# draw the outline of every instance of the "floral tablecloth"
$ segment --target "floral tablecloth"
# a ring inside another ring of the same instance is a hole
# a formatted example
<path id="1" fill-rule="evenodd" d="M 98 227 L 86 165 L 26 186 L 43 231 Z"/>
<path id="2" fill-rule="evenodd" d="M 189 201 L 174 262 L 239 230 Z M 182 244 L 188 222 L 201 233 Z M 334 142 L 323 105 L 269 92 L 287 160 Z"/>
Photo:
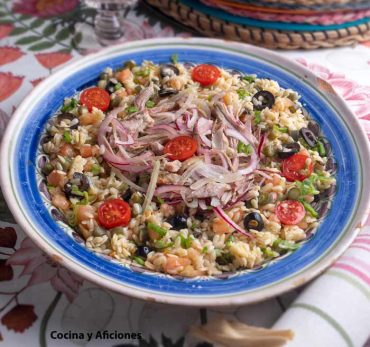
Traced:
<path id="1" fill-rule="evenodd" d="M 221 309 L 201 309 L 170 306 L 148 303 L 119 295 L 92 284 L 54 263 L 38 249 L 15 223 L 1 194 L 0 196 L 0 341 L 5 346 L 71 346 L 75 345 L 106 346 L 178 347 L 185 346 L 207 347 L 211 345 L 193 339 L 188 333 L 189 324 L 200 324 L 219 316 L 236 318 L 251 325 L 270 327 L 280 316 L 299 293 L 299 289 L 255 305 Z M 50 75 L 55 69 L 72 60 L 102 48 L 95 38 L 92 26 L 95 11 L 80 4 L 78 0 L 1 0 L 0 5 L 0 138 L 10 117 L 25 96 L 43 79 Z M 307 52 L 280 52 L 285 55 L 301 62 L 330 82 L 345 98 L 361 120 L 366 130 L 370 132 L 370 87 L 363 87 L 369 85 L 370 69 L 370 42 L 356 47 Z M 123 25 L 125 34 L 122 41 L 171 36 L 188 36 L 194 34 L 157 14 L 142 4 L 128 13 Z"/>

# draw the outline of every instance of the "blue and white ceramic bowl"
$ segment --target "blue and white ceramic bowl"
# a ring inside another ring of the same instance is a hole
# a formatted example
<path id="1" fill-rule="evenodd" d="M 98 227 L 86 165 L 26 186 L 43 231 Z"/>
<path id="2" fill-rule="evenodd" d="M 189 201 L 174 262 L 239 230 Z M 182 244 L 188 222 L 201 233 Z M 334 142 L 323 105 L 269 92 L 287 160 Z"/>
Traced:
<path id="1" fill-rule="evenodd" d="M 318 275 L 338 258 L 350 244 L 360 228 L 363 217 L 367 211 L 370 186 L 365 177 L 370 171 L 370 157 L 367 139 L 354 115 L 328 84 L 303 67 L 268 51 L 247 45 L 216 40 L 194 38 L 190 39 L 167 39 L 140 41 L 113 47 L 82 59 L 65 67 L 40 84 L 24 101 L 13 116 L 4 137 L 1 153 L 1 185 L 10 208 L 19 224 L 40 247 L 63 265 L 82 276 L 98 284 L 121 293 L 147 300 L 175 304 L 216 306 L 249 303 L 268 298 L 298 286 Z M 317 120 L 330 143 L 338 166 L 337 176 L 338 188 L 329 213 L 320 225 L 316 233 L 299 250 L 260 269 L 242 272 L 220 278 L 205 278 L 181 279 L 162 274 L 139 271 L 133 267 L 119 265 L 110 259 L 104 258 L 87 250 L 70 229 L 56 218 L 55 212 L 39 189 L 40 182 L 37 173 L 37 153 L 40 137 L 48 120 L 60 106 L 64 98 L 73 95 L 77 91 L 95 83 L 100 72 L 107 66 L 114 68 L 120 66 L 123 61 L 133 59 L 139 63 L 143 60 L 151 60 L 157 63 L 167 62 L 173 53 L 178 53 L 180 61 L 199 63 L 211 62 L 227 69 L 233 69 L 275 80 L 284 88 L 292 88 L 302 95 L 302 100 L 312 117 Z"/>

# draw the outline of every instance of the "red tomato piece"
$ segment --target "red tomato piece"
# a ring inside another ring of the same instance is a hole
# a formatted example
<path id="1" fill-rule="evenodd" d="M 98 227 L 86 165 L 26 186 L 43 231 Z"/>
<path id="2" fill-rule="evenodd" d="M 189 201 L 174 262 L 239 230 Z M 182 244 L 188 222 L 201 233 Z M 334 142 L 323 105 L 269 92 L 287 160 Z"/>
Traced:
<path id="1" fill-rule="evenodd" d="M 302 181 L 308 177 L 312 174 L 314 164 L 311 158 L 307 155 L 303 153 L 297 153 L 286 159 L 282 163 L 282 171 L 283 175 L 288 181 L 292 182 L 297 180 Z M 309 158 L 311 162 L 307 163 L 307 161 Z"/>
<path id="2" fill-rule="evenodd" d="M 105 111 L 109 108 L 110 102 L 110 97 L 109 93 L 105 90 L 101 88 L 95 87 L 84 90 L 81 94 L 80 97 L 80 102 L 87 107 L 89 111 L 92 111 L 93 107 L 95 107 L 103 111 Z"/>
<path id="3" fill-rule="evenodd" d="M 295 225 L 301 222 L 305 215 L 305 209 L 302 203 L 298 201 L 294 200 L 285 200 L 280 202 L 279 202 L 276 207 L 275 212 L 278 218 L 281 222 L 282 223 L 288 225 Z"/>
<path id="4" fill-rule="evenodd" d="M 99 224 L 105 228 L 109 229 L 120 226 L 127 226 L 131 219 L 131 208 L 129 204 L 121 199 L 109 199 L 104 202 L 98 209 L 98 220 Z"/>
<path id="5" fill-rule="evenodd" d="M 203 86 L 208 86 L 214 84 L 221 75 L 221 74 L 220 70 L 216 67 L 212 65 L 206 64 L 202 64 L 195 67 L 192 72 L 192 79 L 197 82 L 198 82 Z"/>
<path id="6" fill-rule="evenodd" d="M 197 146 L 198 146 L 197 142 L 194 138 L 187 136 L 180 136 L 175 138 L 174 138 L 167 142 L 164 148 L 164 153 L 167 154 L 170 160 L 178 160 L 183 161 L 189 158 L 194 155 L 197 150 Z"/>

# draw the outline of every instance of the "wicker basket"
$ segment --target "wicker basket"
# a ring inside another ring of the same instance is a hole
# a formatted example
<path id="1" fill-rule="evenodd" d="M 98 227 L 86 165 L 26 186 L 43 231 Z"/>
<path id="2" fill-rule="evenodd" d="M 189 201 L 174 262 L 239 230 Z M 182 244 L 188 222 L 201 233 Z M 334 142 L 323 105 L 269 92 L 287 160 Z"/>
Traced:
<path id="1" fill-rule="evenodd" d="M 214 18 L 196 11 L 175 0 L 145 0 L 146 2 L 177 21 L 204 35 L 211 37 L 221 37 L 225 39 L 240 41 L 250 43 L 255 45 L 273 49 L 283 49 L 287 50 L 298 49 L 306 49 L 329 48 L 340 46 L 346 46 L 355 44 L 359 42 L 370 40 L 370 23 L 367 23 L 343 29 L 335 30 L 307 32 L 301 32 L 270 30 L 231 23 Z"/>

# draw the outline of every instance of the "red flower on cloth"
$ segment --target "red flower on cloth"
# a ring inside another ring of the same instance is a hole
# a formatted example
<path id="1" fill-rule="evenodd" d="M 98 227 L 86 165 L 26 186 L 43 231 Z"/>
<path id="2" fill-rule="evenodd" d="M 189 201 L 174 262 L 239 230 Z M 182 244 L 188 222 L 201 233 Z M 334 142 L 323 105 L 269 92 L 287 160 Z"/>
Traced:
<path id="1" fill-rule="evenodd" d="M 17 240 L 17 235 L 15 229 L 11 227 L 7 227 L 3 228 L 0 228 L 0 247 L 7 248 L 14 248 L 15 245 Z M 0 113 L 4 113 L 6 116 L 7 117 L 6 113 L 4 111 L 0 110 Z M 1 124 L 1 120 L 0 122 Z"/>
<path id="2" fill-rule="evenodd" d="M 41 82 L 44 80 L 44 77 L 39 78 L 34 80 L 31 80 L 30 82 L 33 86 L 34 87 L 35 87 Z"/>
<path id="3" fill-rule="evenodd" d="M 13 25 L 11 24 L 0 24 L 0 39 L 7 37 L 10 33 L 11 32 L 13 31 Z"/>
<path id="4" fill-rule="evenodd" d="M 0 101 L 2 101 L 6 99 L 15 93 L 20 87 L 23 81 L 24 77 L 25 76 L 16 76 L 14 75 L 10 72 L 0 72 Z"/>
<path id="5" fill-rule="evenodd" d="M 7 259 L 7 264 L 12 265 L 19 265 L 24 266 L 23 270 L 20 276 L 29 275 L 31 276 L 27 285 L 31 286 L 45 282 L 49 282 L 55 290 L 61 292 L 66 295 L 67 299 L 72 302 L 78 294 L 79 289 L 83 282 L 81 278 L 62 267 L 59 264 L 55 263 L 37 247 L 33 243 L 29 238 L 25 238 L 22 242 L 20 248 L 12 255 Z"/>
<path id="6" fill-rule="evenodd" d="M 34 305 L 17 305 L 14 307 L 2 317 L 1 322 L 6 327 L 10 330 L 14 330 L 16 332 L 22 332 L 32 326 L 32 324 L 36 321 L 37 317 L 34 311 Z"/>
<path id="7" fill-rule="evenodd" d="M 48 69 L 52 69 L 60 65 L 65 63 L 71 59 L 72 55 L 68 53 L 58 52 L 53 52 L 49 53 L 41 53 L 35 54 L 35 56 L 39 63 L 43 66 Z"/>
<path id="8" fill-rule="evenodd" d="M 7 264 L 5 259 L 0 259 L 0 281 L 8 281 L 12 279 L 13 279 L 13 274 L 14 276 L 13 270 L 11 266 Z"/>
<path id="9" fill-rule="evenodd" d="M 24 53 L 17 47 L 11 47 L 3 46 L 5 47 L 0 47 L 0 65 L 2 65 L 15 61 L 24 55 Z"/>
<path id="10" fill-rule="evenodd" d="M 78 0 L 20 0 L 13 5 L 13 11 L 18 13 L 30 15 L 40 17 L 51 17 L 61 15 L 73 11 L 77 6 L 79 2 Z"/>

